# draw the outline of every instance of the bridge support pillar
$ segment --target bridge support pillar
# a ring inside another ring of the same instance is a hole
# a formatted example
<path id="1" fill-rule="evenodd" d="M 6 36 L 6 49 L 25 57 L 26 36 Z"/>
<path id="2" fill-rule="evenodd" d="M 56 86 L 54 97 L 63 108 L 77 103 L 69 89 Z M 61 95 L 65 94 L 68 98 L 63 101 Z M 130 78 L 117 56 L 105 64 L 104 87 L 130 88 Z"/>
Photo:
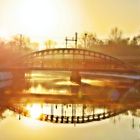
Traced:
<path id="1" fill-rule="evenodd" d="M 78 71 L 72 71 L 70 78 L 70 81 L 80 84 L 81 82 L 81 77 Z"/>

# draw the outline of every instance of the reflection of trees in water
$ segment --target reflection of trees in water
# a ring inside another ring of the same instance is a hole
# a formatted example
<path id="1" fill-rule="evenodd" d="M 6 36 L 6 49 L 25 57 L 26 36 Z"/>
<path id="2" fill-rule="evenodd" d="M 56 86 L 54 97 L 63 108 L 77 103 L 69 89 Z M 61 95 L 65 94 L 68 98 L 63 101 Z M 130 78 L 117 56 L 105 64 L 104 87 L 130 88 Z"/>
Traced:
<path id="1" fill-rule="evenodd" d="M 4 117 L 6 116 L 3 116 L 4 111 L 8 108 L 6 107 L 0 107 L 0 119 L 6 118 Z"/>
<path id="2" fill-rule="evenodd" d="M 81 117 L 83 113 L 85 116 L 101 113 L 105 113 L 109 111 L 113 112 L 117 111 L 118 112 L 122 110 L 130 110 L 132 113 L 132 115 L 140 117 L 140 111 L 137 110 L 140 106 L 139 102 L 136 102 L 136 105 L 133 101 L 133 104 L 128 102 L 126 104 L 122 102 L 115 102 L 117 101 L 110 103 L 110 105 L 106 105 L 106 103 L 102 104 L 99 103 L 101 102 L 94 104 L 74 104 L 76 105 L 68 104 L 53 104 L 53 106 L 56 111 L 59 110 L 62 112 L 62 108 L 60 107 L 64 106 L 63 111 L 64 114 L 66 115 L 68 111 L 68 110 L 72 110 L 72 108 L 75 108 L 75 111 L 77 115 L 80 114 Z M 15 112 L 26 116 L 27 114 L 27 110 L 25 109 L 26 103 L 21 104 L 18 102 L 16 103 L 15 96 L 13 99 L 13 96 L 8 96 L 5 94 L 6 95 L 1 95 L 1 100 L 4 102 L 1 102 L 0 107 L 0 117 L 3 118 L 3 112 L 8 109 L 9 109 Z M 128 114 L 126 111 L 126 115 Z M 40 105 L 41 107 L 43 106 L 41 105 Z M 78 113 L 79 111 L 80 113 Z"/>
<path id="3" fill-rule="evenodd" d="M 36 87 L 39 85 L 44 88 L 47 89 L 52 89 L 61 90 L 65 89 L 66 90 L 72 94 L 77 94 L 79 93 L 83 95 L 91 95 L 100 98 L 107 98 L 115 101 L 122 97 L 125 98 L 129 96 L 135 96 L 131 93 L 133 93 L 137 92 L 139 95 L 140 90 L 139 86 L 130 88 L 128 92 L 127 89 L 128 91 L 127 87 L 123 88 L 125 87 L 122 88 L 115 85 L 113 86 L 100 86 L 92 85 L 84 83 L 81 83 L 81 84 L 77 86 L 73 85 L 62 84 L 55 84 L 62 81 L 65 82 L 63 83 L 67 82 L 67 75 L 59 74 L 61 75 L 57 74 L 56 73 L 56 77 L 52 78 L 53 77 L 50 73 L 49 77 L 45 72 L 45 76 L 47 76 L 49 79 L 42 78 L 44 79 L 42 81 L 40 78 L 44 77 L 44 76 L 38 77 L 40 79 L 38 79 L 34 80 L 31 76 L 31 78 L 27 77 L 27 79 L 16 79 L 14 80 L 12 85 L 8 88 L 6 89 L 10 92 L 19 93 L 23 91 L 27 90 L 31 87 Z M 121 82 L 118 84 L 120 85 L 122 81 L 124 83 L 124 81 L 122 80 L 120 80 Z M 118 82 L 119 80 L 115 80 Z M 124 92 L 125 94 L 125 95 L 124 97 Z M 126 96 L 126 92 L 127 94 Z M 33 81 L 30 81 L 31 80 Z"/>
<path id="4" fill-rule="evenodd" d="M 131 109 L 130 111 L 133 117 L 134 116 L 140 117 L 140 109 Z"/>
<path id="5" fill-rule="evenodd" d="M 132 111 L 132 107 L 133 107 L 138 104 L 139 104 L 140 96 L 140 90 L 139 86 L 127 88 L 115 88 L 106 86 L 100 87 L 102 86 L 95 86 L 87 84 L 82 83 L 82 84 L 77 86 L 73 85 L 55 85 L 53 80 L 48 83 L 38 81 L 30 82 L 22 79 L 20 80 L 15 80 L 11 86 L 5 88 L 0 90 L 1 94 L 0 96 L 2 101 L 2 103 L 0 105 L 0 117 L 3 118 L 3 113 L 6 109 L 11 107 L 14 108 L 15 108 L 14 102 L 16 105 L 16 101 L 12 99 L 12 96 L 6 96 L 14 94 L 15 95 L 14 98 L 16 98 L 16 94 L 20 95 L 24 94 L 24 90 L 28 89 L 33 86 L 34 87 L 38 87 L 36 86 L 40 85 L 46 89 L 53 88 L 59 91 L 59 90 L 64 89 L 68 89 L 71 94 L 75 96 L 79 96 L 79 92 L 81 94 L 80 97 L 75 99 L 79 100 L 88 99 L 91 104 L 89 104 L 83 105 L 84 109 L 84 112 L 83 112 L 86 116 L 86 114 L 91 115 L 92 113 L 96 113 L 96 111 L 95 111 L 97 108 L 101 110 L 102 108 L 102 113 L 107 111 L 106 110 L 114 111 L 112 110 L 118 110 L 123 108 L 131 110 L 133 116 L 140 116 L 140 112 L 139 114 L 137 108 L 139 108 L 140 106 L 138 105 L 135 110 L 133 109 Z M 77 110 L 78 112 L 78 110 L 82 112 L 81 107 L 81 105 L 76 105 Z M 113 105 L 109 107 L 105 105 L 109 102 L 111 102 L 114 104 Z M 55 79 L 55 82 L 58 82 L 65 79 Z M 22 112 L 23 108 L 21 109 L 20 105 L 18 108 L 22 110 L 18 110 L 18 113 Z M 93 99 L 97 102 L 93 105 L 91 105 L 92 103 Z M 65 109 L 67 110 L 68 109 L 70 105 L 66 105 Z M 100 103 L 101 100 L 104 101 L 104 105 Z M 2 104 L 5 102 L 5 105 Z M 122 108 L 119 107 L 121 106 Z M 95 105 L 96 103 L 96 107 Z"/>
<path id="6" fill-rule="evenodd" d="M 104 106 L 100 107 L 90 104 L 40 104 L 40 109 L 39 106 L 37 107 L 39 110 L 36 109 L 34 105 L 34 104 L 30 103 L 30 105 L 26 104 L 23 105 L 25 106 L 19 104 L 14 106 L 9 107 L 9 109 L 19 114 L 19 119 L 21 119 L 22 115 L 28 117 L 34 118 L 34 119 L 38 119 L 44 121 L 50 121 L 56 123 L 60 122 L 61 123 L 85 123 L 95 121 L 99 121 L 116 116 L 123 113 L 123 114 L 128 115 L 128 111 L 130 112 L 129 108 L 124 107 L 126 106 L 121 107 L 109 108 Z M 133 114 L 135 117 L 135 114 L 137 110 L 135 107 L 135 112 L 133 109 Z M 113 120 L 115 121 L 115 117 Z M 39 112 L 40 114 L 36 113 Z M 27 107 L 28 105 L 28 109 Z M 32 108 L 33 106 L 33 110 Z M 35 116 L 33 116 L 34 114 Z M 37 118 L 35 118 L 36 116 Z"/>

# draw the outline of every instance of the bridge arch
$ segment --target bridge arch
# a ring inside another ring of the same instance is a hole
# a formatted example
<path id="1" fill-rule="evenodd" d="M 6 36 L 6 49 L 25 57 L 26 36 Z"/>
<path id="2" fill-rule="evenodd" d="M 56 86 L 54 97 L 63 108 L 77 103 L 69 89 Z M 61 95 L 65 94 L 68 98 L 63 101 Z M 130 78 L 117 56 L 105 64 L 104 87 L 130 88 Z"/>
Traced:
<path id="1" fill-rule="evenodd" d="M 119 72 L 125 71 L 132 70 L 129 66 L 122 61 L 118 59 L 108 55 L 102 53 L 84 49 L 72 48 L 55 48 L 53 49 L 48 49 L 35 52 L 34 52 L 23 57 L 20 62 L 18 61 L 17 60 L 17 64 L 21 65 L 21 67 L 25 67 L 30 69 L 53 70 L 76 71 L 112 71 L 110 72 L 117 71 L 121 71 Z"/>

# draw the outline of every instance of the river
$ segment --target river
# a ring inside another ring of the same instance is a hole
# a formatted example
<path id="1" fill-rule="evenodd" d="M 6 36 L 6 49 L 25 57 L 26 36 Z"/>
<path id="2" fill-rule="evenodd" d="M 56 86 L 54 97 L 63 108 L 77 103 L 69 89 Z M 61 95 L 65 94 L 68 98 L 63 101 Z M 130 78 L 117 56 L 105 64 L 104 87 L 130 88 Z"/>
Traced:
<path id="1" fill-rule="evenodd" d="M 10 78 L 2 78 L 0 81 L 0 96 L 1 100 L 0 105 L 0 114 L 1 118 L 0 123 L 0 140 L 26 140 L 30 139 L 35 140 L 42 139 L 40 140 L 52 139 L 56 140 L 60 139 L 62 140 L 69 139 L 78 140 L 76 139 L 85 140 L 125 140 L 123 139 L 132 140 L 140 140 L 140 116 L 139 103 L 140 89 L 138 85 L 133 82 L 132 78 L 118 78 L 102 76 L 98 76 L 94 74 L 81 73 L 81 83 L 70 82 L 70 78 L 71 72 L 61 72 L 57 71 L 53 72 L 49 71 L 48 72 L 40 71 L 32 71 L 27 73 L 26 73 L 24 78 L 17 79 L 13 78 L 10 74 Z M 100 113 L 102 116 L 105 112 L 107 116 L 109 112 L 118 112 L 118 114 L 108 117 L 97 117 Z M 61 116 L 65 117 L 62 120 Z M 92 117 L 96 116 L 97 118 Z"/>

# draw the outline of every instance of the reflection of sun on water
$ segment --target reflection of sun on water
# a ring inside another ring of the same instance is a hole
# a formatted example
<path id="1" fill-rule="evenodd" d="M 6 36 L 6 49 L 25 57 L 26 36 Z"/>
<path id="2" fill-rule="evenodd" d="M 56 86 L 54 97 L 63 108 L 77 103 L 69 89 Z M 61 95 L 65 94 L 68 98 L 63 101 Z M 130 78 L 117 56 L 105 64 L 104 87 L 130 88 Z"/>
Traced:
<path id="1" fill-rule="evenodd" d="M 56 114 L 59 115 L 63 115 L 61 114 L 62 112 L 62 104 L 44 104 L 38 103 L 34 103 L 32 104 L 28 104 L 26 107 L 27 113 L 28 111 L 28 116 L 33 119 L 40 119 L 41 115 L 44 114 L 52 115 L 52 109 L 53 107 L 53 112 L 56 116 Z M 74 105 L 69 106 L 67 105 L 63 105 L 63 112 L 64 110 L 71 116 L 72 114 L 72 106 Z M 78 104 L 74 106 L 77 108 L 76 111 L 76 115 L 78 115 L 78 113 L 81 117 L 82 113 L 82 109 L 83 105 L 82 104 Z M 102 113 L 105 111 L 108 111 L 104 108 L 94 108 L 94 112 L 95 114 Z M 92 106 L 88 107 L 87 105 L 87 110 L 90 109 L 92 109 Z M 89 114 L 89 111 L 86 113 Z"/>
<path id="2" fill-rule="evenodd" d="M 78 86 L 79 84 L 71 82 L 72 81 L 58 81 L 60 82 L 56 82 L 55 85 L 63 85 L 74 86 Z"/>
<path id="3" fill-rule="evenodd" d="M 27 104 L 25 108 L 27 110 L 29 118 L 28 116 L 28 118 L 24 118 L 23 120 L 24 124 L 25 124 L 33 128 L 37 128 L 42 126 L 44 124 L 42 122 L 38 120 L 41 116 L 42 114 L 46 113 L 45 110 L 46 112 L 46 107 L 44 105 L 40 103 L 34 103 L 32 104 Z"/>
<path id="4" fill-rule="evenodd" d="M 43 127 L 41 126 L 46 124 L 44 124 L 40 121 L 33 119 L 27 118 L 23 118 L 25 119 L 22 119 L 24 124 L 32 128 L 34 128 Z"/>
<path id="5" fill-rule="evenodd" d="M 80 80 L 84 83 L 92 85 L 100 86 L 104 86 L 105 82 L 104 84 L 104 81 L 98 80 L 86 79 L 84 79 Z"/>
<path id="6" fill-rule="evenodd" d="M 37 94 L 46 94 L 59 95 L 57 94 L 62 95 L 67 95 L 65 94 L 69 95 L 70 95 L 70 94 L 69 90 L 65 89 L 59 89 L 59 90 L 51 88 L 49 89 L 44 88 L 44 87 L 39 84 L 35 87 L 33 86 L 29 88 L 29 89 L 25 91 L 26 93 Z"/>
<path id="7" fill-rule="evenodd" d="M 31 105 L 27 105 L 26 108 L 29 113 L 30 117 L 34 119 L 38 119 L 41 115 L 43 112 L 41 105 L 42 104 L 33 104 Z"/>
<path id="8" fill-rule="evenodd" d="M 27 125 L 32 128 L 37 128 L 42 126 L 42 125 L 46 125 L 47 122 L 48 125 L 47 121 L 45 124 L 39 120 L 42 120 L 42 116 L 44 119 L 44 115 L 51 115 L 53 114 L 55 116 L 62 116 L 62 106 L 63 108 L 63 115 L 66 116 L 71 116 L 69 117 L 73 116 L 73 109 L 71 108 L 76 107 L 75 114 L 75 116 L 82 116 L 83 114 L 83 104 L 74 104 L 76 105 L 70 104 L 66 104 L 68 105 L 62 104 L 53 104 L 37 103 L 30 103 L 26 105 L 25 108 L 27 112 L 27 116 L 29 117 L 22 118 L 24 124 Z M 91 105 L 92 106 L 87 105 L 84 111 L 84 115 L 86 116 L 87 115 L 92 115 L 92 113 L 97 114 L 103 113 L 108 111 L 106 110 L 108 109 L 102 108 L 94 108 L 94 110 L 93 111 L 93 106 Z"/>

